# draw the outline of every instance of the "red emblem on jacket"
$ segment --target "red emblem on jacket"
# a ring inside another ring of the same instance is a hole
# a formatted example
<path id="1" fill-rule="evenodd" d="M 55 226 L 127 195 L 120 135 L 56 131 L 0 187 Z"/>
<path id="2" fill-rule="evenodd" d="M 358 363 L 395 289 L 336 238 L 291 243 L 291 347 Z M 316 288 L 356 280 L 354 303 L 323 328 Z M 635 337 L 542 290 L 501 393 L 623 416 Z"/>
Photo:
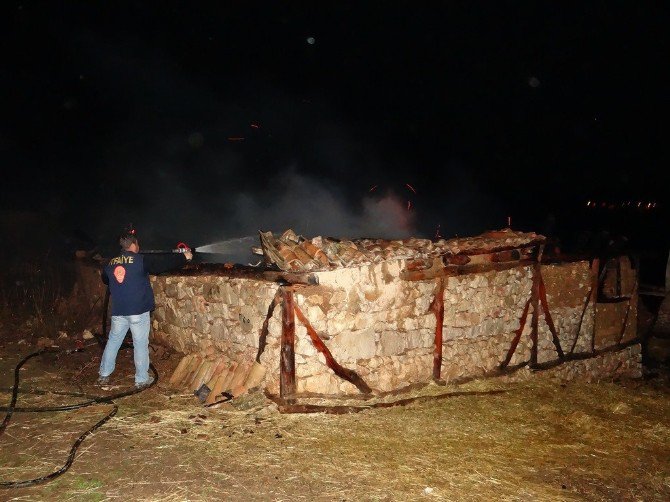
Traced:
<path id="1" fill-rule="evenodd" d="M 119 265 L 114 269 L 113 274 L 119 284 L 123 283 L 125 276 L 126 272 L 124 267 L 120 265 Z"/>

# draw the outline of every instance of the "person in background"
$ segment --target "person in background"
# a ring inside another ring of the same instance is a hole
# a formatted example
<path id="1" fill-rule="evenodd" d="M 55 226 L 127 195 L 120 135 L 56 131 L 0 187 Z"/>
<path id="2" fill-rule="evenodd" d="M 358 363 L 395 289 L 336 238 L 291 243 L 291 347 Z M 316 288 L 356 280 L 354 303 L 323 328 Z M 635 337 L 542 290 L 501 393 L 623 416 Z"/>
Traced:
<path id="1" fill-rule="evenodd" d="M 133 338 L 135 373 L 135 386 L 139 388 L 150 385 L 155 380 L 148 374 L 149 366 L 149 351 L 150 313 L 155 307 L 154 295 L 149 280 L 149 274 L 156 274 L 181 267 L 193 257 L 191 251 L 187 250 L 183 253 L 151 254 L 143 255 L 139 253 L 140 245 L 134 229 L 123 232 L 119 239 L 121 249 L 119 255 L 111 259 L 104 268 L 101 275 L 104 283 L 108 285 L 112 303 L 111 324 L 108 339 L 102 356 L 97 384 L 104 385 L 109 383 L 110 375 L 114 372 L 117 353 L 129 328 Z"/>

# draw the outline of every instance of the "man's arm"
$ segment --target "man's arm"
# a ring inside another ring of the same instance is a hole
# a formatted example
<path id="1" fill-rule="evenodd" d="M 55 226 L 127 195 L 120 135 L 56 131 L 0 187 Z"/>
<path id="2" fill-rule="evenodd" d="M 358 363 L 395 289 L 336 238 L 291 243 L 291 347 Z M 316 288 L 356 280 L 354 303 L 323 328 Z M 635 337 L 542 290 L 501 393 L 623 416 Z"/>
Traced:
<path id="1" fill-rule="evenodd" d="M 143 255 L 144 269 L 147 274 L 156 275 L 171 270 L 180 268 L 192 259 L 192 252 L 184 252 L 186 253 L 162 254 L 147 254 Z"/>
<path id="2" fill-rule="evenodd" d="M 105 285 L 109 285 L 109 279 L 107 275 L 106 270 L 104 267 L 101 271 L 101 277 L 102 281 Z"/>

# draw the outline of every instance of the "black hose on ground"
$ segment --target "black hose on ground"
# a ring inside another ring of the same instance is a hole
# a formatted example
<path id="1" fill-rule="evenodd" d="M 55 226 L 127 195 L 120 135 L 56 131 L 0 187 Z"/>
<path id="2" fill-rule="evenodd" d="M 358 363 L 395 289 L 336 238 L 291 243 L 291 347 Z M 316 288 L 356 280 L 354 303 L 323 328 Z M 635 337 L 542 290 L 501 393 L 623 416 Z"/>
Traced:
<path id="1" fill-rule="evenodd" d="M 52 480 L 66 472 L 72 464 L 77 451 L 82 442 L 91 434 L 114 416 L 118 410 L 118 406 L 114 400 L 141 392 L 151 387 L 157 383 L 159 377 L 156 368 L 150 363 L 150 368 L 154 376 L 153 382 L 149 385 L 109 396 L 101 396 L 93 397 L 86 401 L 70 405 L 46 407 L 16 407 L 19 391 L 19 372 L 22 366 L 30 359 L 47 352 L 64 352 L 68 354 L 81 351 L 83 349 L 67 350 L 48 348 L 43 348 L 23 358 L 17 365 L 14 372 L 14 383 L 10 405 L 6 407 L 0 407 L 0 411 L 7 412 L 0 426 L 0 436 L 4 433 L 14 413 L 25 412 L 41 412 L 68 411 L 82 408 L 98 404 L 110 404 L 114 407 L 106 416 L 81 435 L 73 444 L 65 464 L 59 469 L 47 475 L 28 480 L 18 481 L 0 481 L 0 488 L 21 488 L 35 485 Z M 60 395 L 66 395 L 82 397 L 81 393 L 67 393 L 59 392 Z"/>

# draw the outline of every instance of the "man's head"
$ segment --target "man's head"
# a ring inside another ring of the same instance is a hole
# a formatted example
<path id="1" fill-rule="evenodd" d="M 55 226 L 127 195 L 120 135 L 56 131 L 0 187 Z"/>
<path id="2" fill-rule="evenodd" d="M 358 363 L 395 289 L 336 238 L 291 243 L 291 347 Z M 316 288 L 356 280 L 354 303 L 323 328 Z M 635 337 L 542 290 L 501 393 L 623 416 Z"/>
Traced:
<path id="1" fill-rule="evenodd" d="M 120 235 L 119 240 L 120 247 L 125 251 L 139 252 L 139 245 L 137 237 L 134 230 L 129 230 L 131 231 L 126 231 Z"/>

